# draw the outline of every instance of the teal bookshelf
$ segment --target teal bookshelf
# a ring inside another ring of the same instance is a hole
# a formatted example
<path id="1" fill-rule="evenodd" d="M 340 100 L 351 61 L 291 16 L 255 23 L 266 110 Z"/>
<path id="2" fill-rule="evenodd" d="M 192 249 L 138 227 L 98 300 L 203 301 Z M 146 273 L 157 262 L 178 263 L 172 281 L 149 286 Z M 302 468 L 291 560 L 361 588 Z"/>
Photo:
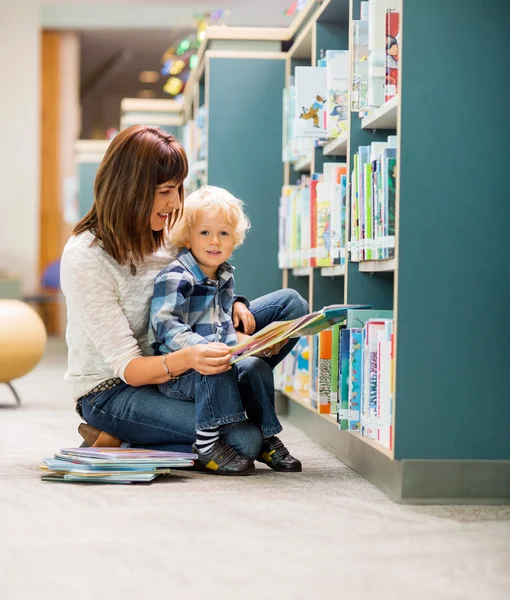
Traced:
<path id="1" fill-rule="evenodd" d="M 510 503 L 510 406 L 506 382 L 506 366 L 510 360 L 505 310 L 510 300 L 510 281 L 507 275 L 506 240 L 510 211 L 504 147 L 510 126 L 507 79 L 502 77 L 510 51 L 506 24 L 510 22 L 510 3 L 497 0 L 489 8 L 475 0 L 413 2 L 403 0 L 400 21 L 400 94 L 362 120 L 352 112 L 348 132 L 342 139 L 314 150 L 309 165 L 285 164 L 279 173 L 274 164 L 266 166 L 272 183 L 265 188 L 272 196 L 275 218 L 281 183 L 292 184 L 304 173 L 319 171 L 326 160 L 347 161 L 349 178 L 356 148 L 398 134 L 396 242 L 396 259 L 361 263 L 349 261 L 343 269 L 285 269 L 280 277 L 269 274 L 270 281 L 297 289 L 315 309 L 332 302 L 360 303 L 394 311 L 395 337 L 393 428 L 393 450 L 351 432 L 339 431 L 333 415 L 319 415 L 302 395 L 287 393 L 288 417 L 313 438 L 400 503 Z M 264 88 L 286 81 L 297 65 L 315 64 L 321 50 L 351 48 L 351 21 L 360 17 L 360 0 L 325 0 L 321 4 L 310 2 L 298 25 L 279 39 L 286 63 L 281 75 L 260 79 Z M 212 156 L 214 144 L 210 141 L 211 183 L 233 187 L 240 197 L 247 194 L 250 171 L 240 169 L 240 178 L 230 180 L 224 163 Z M 254 220 L 253 241 L 262 239 L 273 249 L 269 236 L 274 236 L 274 258 L 266 256 L 271 270 L 275 264 L 277 232 L 264 220 L 263 237 L 259 237 L 260 221 Z M 276 130 L 266 137 L 269 161 L 281 161 L 281 141 Z M 259 161 L 256 148 L 242 148 L 237 140 L 230 140 L 235 153 Z M 491 57 L 472 51 L 476 39 L 491 39 Z M 257 121 L 236 125 L 258 140 Z M 210 111 L 219 111 L 212 96 L 206 95 Z M 215 72 L 219 88 L 209 88 L 219 97 L 222 75 Z M 220 140 L 221 127 L 217 124 L 210 131 Z M 283 82 L 273 102 L 280 106 Z M 246 255 L 247 264 L 260 258 Z"/>

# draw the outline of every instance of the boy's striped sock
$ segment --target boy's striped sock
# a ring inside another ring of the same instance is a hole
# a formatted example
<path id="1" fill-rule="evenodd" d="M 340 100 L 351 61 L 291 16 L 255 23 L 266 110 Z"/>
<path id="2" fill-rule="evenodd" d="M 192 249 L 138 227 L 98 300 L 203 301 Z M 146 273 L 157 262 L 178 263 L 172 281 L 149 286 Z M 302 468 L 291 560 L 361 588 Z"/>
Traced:
<path id="1" fill-rule="evenodd" d="M 200 430 L 196 430 L 196 443 L 197 449 L 201 452 L 208 452 L 219 438 L 219 427 L 209 428 Z"/>

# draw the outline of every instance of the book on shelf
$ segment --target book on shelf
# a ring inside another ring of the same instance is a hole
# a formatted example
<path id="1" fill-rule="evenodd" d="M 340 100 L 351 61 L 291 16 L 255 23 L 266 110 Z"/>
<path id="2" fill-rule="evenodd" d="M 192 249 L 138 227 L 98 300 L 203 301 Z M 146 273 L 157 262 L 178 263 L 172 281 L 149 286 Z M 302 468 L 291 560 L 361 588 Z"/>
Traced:
<path id="1" fill-rule="evenodd" d="M 369 52 L 368 61 L 368 102 L 370 110 L 381 106 L 385 103 L 386 70 L 386 14 L 388 10 L 394 10 L 398 11 L 400 8 L 400 0 L 369 0 L 368 39 Z"/>
<path id="2" fill-rule="evenodd" d="M 353 41 L 352 66 L 351 110 L 355 112 L 362 112 L 364 117 L 368 108 L 368 56 L 369 52 L 368 45 L 368 19 L 353 21 Z"/>
<path id="3" fill-rule="evenodd" d="M 332 362 L 332 328 L 322 330 L 318 334 L 318 351 L 317 370 L 318 376 L 317 380 L 318 400 L 318 405 L 319 413 L 324 414 L 331 414 L 331 384 Z"/>
<path id="4" fill-rule="evenodd" d="M 350 114 L 348 103 L 349 74 L 350 62 L 349 64 L 350 55 L 348 50 L 326 50 L 325 54 L 326 72 L 327 97 L 325 114 L 327 135 L 328 139 L 334 139 L 346 132 L 348 127 L 348 121 Z"/>
<path id="5" fill-rule="evenodd" d="M 311 338 L 312 357 L 305 363 L 306 377 L 309 382 L 308 395 L 298 394 L 301 401 L 308 401 L 310 407 L 320 414 L 335 414 L 339 430 L 348 430 L 358 433 L 364 438 L 376 441 L 391 450 L 392 446 L 392 406 L 394 394 L 394 375 L 393 354 L 394 348 L 393 311 L 364 309 L 347 310 L 347 319 L 322 331 Z M 280 389 L 289 394 L 300 391 L 297 381 L 297 353 L 294 349 L 283 362 L 282 369 L 286 371 L 285 387 Z M 308 345 L 307 338 L 301 338 L 299 342 Z"/>
<path id="6" fill-rule="evenodd" d="M 400 14 L 397 10 L 386 10 L 386 46 L 385 69 L 385 101 L 387 102 L 398 93 L 399 69 L 399 38 Z"/>
<path id="7" fill-rule="evenodd" d="M 325 106 L 327 98 L 326 69 L 323 67 L 296 67 L 295 72 L 295 136 L 299 137 L 316 138 L 327 138 L 327 133 L 325 126 Z"/>
<path id="8" fill-rule="evenodd" d="M 273 322 L 241 343 L 231 347 L 232 358 L 231 363 L 235 363 L 247 357 L 258 353 L 289 338 L 314 335 L 338 323 L 346 322 L 348 310 L 369 309 L 370 305 L 348 305 L 334 304 L 325 307 L 318 311 L 313 312 L 293 320 Z"/>
<path id="9" fill-rule="evenodd" d="M 351 238 L 349 247 L 352 261 L 357 262 L 371 260 L 386 260 L 394 257 L 395 239 L 395 206 L 396 192 L 395 188 L 396 176 L 397 136 L 389 136 L 387 142 L 374 142 L 369 146 L 360 146 L 354 156 L 352 173 L 351 210 L 351 221 L 350 226 Z"/>

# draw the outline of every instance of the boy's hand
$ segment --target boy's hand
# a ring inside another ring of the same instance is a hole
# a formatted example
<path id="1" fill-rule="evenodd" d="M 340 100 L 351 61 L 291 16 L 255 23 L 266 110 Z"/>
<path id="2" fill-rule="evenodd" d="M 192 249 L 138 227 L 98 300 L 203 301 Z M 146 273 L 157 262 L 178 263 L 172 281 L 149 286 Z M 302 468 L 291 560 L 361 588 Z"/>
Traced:
<path id="1" fill-rule="evenodd" d="M 253 333 L 256 325 L 255 320 L 251 312 L 244 303 L 240 302 L 235 302 L 233 306 L 233 324 L 235 329 L 238 329 L 240 323 L 242 322 L 244 329 L 245 334 L 249 335 Z"/>
<path id="2" fill-rule="evenodd" d="M 229 347 L 225 344 L 217 342 L 213 342 L 206 344 L 198 344 L 191 346 L 188 350 L 191 359 L 191 363 L 190 367 L 203 375 L 210 375 L 224 372 L 231 368 L 229 364 L 232 356 Z"/>

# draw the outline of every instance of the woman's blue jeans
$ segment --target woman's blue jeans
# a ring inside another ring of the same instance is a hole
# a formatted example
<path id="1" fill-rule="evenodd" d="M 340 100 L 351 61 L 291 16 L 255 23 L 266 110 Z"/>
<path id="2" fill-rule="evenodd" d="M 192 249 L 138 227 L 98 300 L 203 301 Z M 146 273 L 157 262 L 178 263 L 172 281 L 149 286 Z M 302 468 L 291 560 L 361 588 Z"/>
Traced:
<path id="1" fill-rule="evenodd" d="M 127 442 L 132 446 L 163 450 L 190 451 L 195 439 L 196 418 L 195 403 L 182 398 L 169 397 L 160 392 L 157 385 L 135 387 L 122 383 L 114 388 L 86 396 L 81 401 L 83 416 L 86 422 Z M 270 433 L 272 427 L 280 432 L 281 428 L 275 414 L 276 424 L 263 425 L 260 399 L 244 384 L 241 375 L 239 385 L 243 406 L 249 418 L 220 426 L 220 436 L 229 445 L 244 456 L 254 458 L 258 456 L 262 440 L 262 427 Z M 308 312 L 308 304 L 295 290 L 283 289 L 266 295 L 251 302 L 250 309 L 255 318 L 257 331 L 274 321 L 294 319 Z M 251 364 L 263 361 L 272 369 L 288 354 L 298 340 L 293 338 L 282 349 L 278 355 L 265 359 L 252 359 Z M 233 369 L 227 373 L 232 374 L 239 371 Z M 271 399 L 274 413 L 274 394 Z"/>

